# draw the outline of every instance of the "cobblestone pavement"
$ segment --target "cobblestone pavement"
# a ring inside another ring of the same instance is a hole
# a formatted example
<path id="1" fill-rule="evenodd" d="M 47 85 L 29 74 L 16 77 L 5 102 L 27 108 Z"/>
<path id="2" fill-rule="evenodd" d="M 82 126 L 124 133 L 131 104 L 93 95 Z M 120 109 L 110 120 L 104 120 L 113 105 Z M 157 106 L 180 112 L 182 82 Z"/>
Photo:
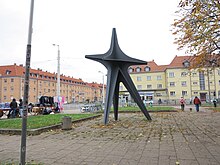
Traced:
<path id="1" fill-rule="evenodd" d="M 192 112 L 187 111 L 183 112 L 159 113 L 151 113 L 152 119 L 151 123 L 145 119 L 142 113 L 123 114 L 119 114 L 119 121 L 115 122 L 110 114 L 110 121 L 107 126 L 103 125 L 103 118 L 99 118 L 79 123 L 73 125 L 73 129 L 68 131 L 58 130 L 43 133 L 40 135 L 27 137 L 27 162 L 31 162 L 54 165 L 60 165 L 64 164 L 71 165 L 174 165 L 179 163 L 181 165 L 220 165 L 220 113 L 210 111 Z M 0 135 L 0 164 L 11 162 L 19 163 L 20 141 L 20 136 Z"/>

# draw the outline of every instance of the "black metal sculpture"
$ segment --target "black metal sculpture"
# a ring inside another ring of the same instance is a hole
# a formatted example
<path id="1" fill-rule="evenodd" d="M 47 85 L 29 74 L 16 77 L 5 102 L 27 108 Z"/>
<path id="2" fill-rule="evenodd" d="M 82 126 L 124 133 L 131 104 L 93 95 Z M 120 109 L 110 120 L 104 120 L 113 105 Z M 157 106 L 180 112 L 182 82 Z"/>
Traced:
<path id="1" fill-rule="evenodd" d="M 113 28 L 112 33 L 111 45 L 109 50 L 104 54 L 92 55 L 86 55 L 85 57 L 92 60 L 97 61 L 101 63 L 106 67 L 108 71 L 107 76 L 107 82 L 106 97 L 105 101 L 104 118 L 104 124 L 107 124 L 110 110 L 112 102 L 113 100 L 114 114 L 115 120 L 118 120 L 118 107 L 119 87 L 119 83 L 122 82 L 129 92 L 134 100 L 137 104 L 148 120 L 151 120 L 151 118 L 137 91 L 133 82 L 128 72 L 128 67 L 132 65 L 140 65 L 147 64 L 147 62 L 133 58 L 130 57 L 123 53 L 118 44 L 116 32 L 116 28 Z"/>

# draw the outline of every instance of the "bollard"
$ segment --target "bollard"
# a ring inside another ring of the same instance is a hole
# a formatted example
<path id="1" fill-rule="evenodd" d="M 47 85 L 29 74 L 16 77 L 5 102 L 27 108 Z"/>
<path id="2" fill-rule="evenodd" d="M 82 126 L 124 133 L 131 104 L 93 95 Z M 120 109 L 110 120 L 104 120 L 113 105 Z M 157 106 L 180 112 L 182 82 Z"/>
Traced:
<path id="1" fill-rule="evenodd" d="M 68 130 L 72 129 L 72 120 L 71 119 L 73 118 L 66 116 L 65 115 L 62 119 L 62 130 Z"/>

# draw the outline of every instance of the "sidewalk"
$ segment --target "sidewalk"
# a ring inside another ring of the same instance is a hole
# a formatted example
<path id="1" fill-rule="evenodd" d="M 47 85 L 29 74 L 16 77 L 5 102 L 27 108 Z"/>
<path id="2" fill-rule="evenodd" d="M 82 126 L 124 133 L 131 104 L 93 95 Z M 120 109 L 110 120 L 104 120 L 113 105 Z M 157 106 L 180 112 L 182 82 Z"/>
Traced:
<path id="1" fill-rule="evenodd" d="M 178 161 L 180 165 L 220 165 L 220 112 L 215 113 L 204 109 L 197 113 L 194 109 L 191 113 L 186 106 L 186 111 L 182 112 L 162 113 L 151 113 L 152 121 L 150 122 L 145 119 L 142 113 L 127 114 L 119 113 L 119 121 L 115 122 L 111 113 L 110 116 L 110 121 L 107 126 L 103 125 L 103 117 L 92 120 L 79 123 L 73 125 L 73 129 L 68 131 L 56 130 L 44 133 L 40 135 L 27 137 L 27 162 L 42 163 L 46 165 L 108 165 L 175 165 Z M 19 162 L 20 142 L 20 136 L 0 135 L 0 163 Z"/>

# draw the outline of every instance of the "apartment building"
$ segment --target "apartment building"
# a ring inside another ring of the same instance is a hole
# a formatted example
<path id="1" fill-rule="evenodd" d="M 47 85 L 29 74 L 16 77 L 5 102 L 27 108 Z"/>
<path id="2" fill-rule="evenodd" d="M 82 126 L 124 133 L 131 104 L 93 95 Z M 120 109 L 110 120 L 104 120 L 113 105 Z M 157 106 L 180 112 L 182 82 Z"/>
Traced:
<path id="1" fill-rule="evenodd" d="M 129 67 L 128 71 L 139 93 L 142 100 L 148 102 L 152 100 L 154 103 L 161 99 L 163 103 L 178 103 L 181 96 L 183 96 L 189 103 L 196 95 L 203 101 L 210 101 L 214 98 L 220 98 L 220 68 L 214 65 L 211 65 L 207 67 L 194 69 L 190 69 L 189 67 L 193 57 L 191 56 L 175 56 L 169 65 L 158 65 L 153 61 L 149 61 L 147 65 L 137 65 Z M 123 85 L 124 84 L 120 84 L 120 99 L 123 99 L 128 102 L 132 100 L 131 96 Z"/>
<path id="2" fill-rule="evenodd" d="M 82 79 L 78 79 L 68 76 L 61 74 L 60 77 L 60 95 L 64 97 L 66 102 L 69 103 L 75 102 L 74 103 L 89 101 L 89 102 L 102 101 L 103 91 L 103 84 L 91 83 L 84 82 Z M 25 67 L 22 65 L 13 64 L 13 65 L 0 66 L 0 102 L 10 102 L 13 97 L 17 99 L 23 98 L 24 91 L 24 87 Z M 51 73 L 38 68 L 39 69 L 30 69 L 29 96 L 29 102 L 35 103 L 39 102 L 39 98 L 42 96 L 52 96 L 52 97 L 56 96 L 57 77 L 57 73 Z"/>

